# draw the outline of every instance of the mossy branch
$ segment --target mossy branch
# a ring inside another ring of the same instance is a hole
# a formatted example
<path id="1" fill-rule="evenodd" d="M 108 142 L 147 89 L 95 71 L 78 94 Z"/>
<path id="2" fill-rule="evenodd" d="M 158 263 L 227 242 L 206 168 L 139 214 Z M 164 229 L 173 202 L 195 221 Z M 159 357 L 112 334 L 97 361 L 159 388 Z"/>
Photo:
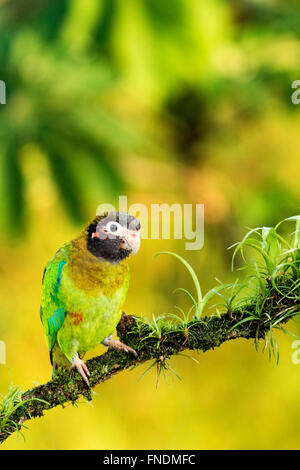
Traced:
<path id="1" fill-rule="evenodd" d="M 44 411 L 69 402 L 74 404 L 80 396 L 84 396 L 87 400 L 92 400 L 92 388 L 124 370 L 138 366 L 147 361 L 152 359 L 159 365 L 163 366 L 168 358 L 179 353 L 184 350 L 206 351 L 219 346 L 226 341 L 238 338 L 251 339 L 257 341 L 266 337 L 273 327 L 279 327 L 300 312 L 300 296 L 291 298 L 287 296 L 279 296 L 277 290 L 271 287 L 264 301 L 264 309 L 260 318 L 253 319 L 251 312 L 257 311 L 257 298 L 253 298 L 238 309 L 232 312 L 226 312 L 221 315 L 192 320 L 178 324 L 168 321 L 166 316 L 161 319 L 161 323 L 152 323 L 139 317 L 123 315 L 117 329 L 120 339 L 138 352 L 138 358 L 116 351 L 109 351 L 87 361 L 90 374 L 90 388 L 87 387 L 78 373 L 59 370 L 57 377 L 45 384 L 37 386 L 23 393 L 20 398 L 21 402 L 9 417 L 6 426 L 0 430 L 0 444 L 4 441 L 14 432 L 20 430 L 26 421 L 33 418 L 43 416 Z M 285 282 L 286 289 L 294 288 L 294 281 L 290 279 Z"/>

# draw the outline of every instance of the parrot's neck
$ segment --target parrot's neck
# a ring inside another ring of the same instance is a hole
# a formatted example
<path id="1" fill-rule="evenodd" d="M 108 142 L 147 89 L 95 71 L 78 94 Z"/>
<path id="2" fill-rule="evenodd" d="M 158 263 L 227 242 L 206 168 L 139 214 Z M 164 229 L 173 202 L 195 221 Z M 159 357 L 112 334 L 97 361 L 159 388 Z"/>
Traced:
<path id="1" fill-rule="evenodd" d="M 105 260 L 95 256 L 87 250 L 85 237 L 80 236 L 71 242 L 72 243 L 69 266 L 69 274 L 76 287 L 90 293 L 97 294 L 97 292 L 101 292 L 105 295 L 113 294 L 116 290 L 122 286 L 128 271 L 128 259 L 125 259 L 117 264 L 113 264 Z"/>

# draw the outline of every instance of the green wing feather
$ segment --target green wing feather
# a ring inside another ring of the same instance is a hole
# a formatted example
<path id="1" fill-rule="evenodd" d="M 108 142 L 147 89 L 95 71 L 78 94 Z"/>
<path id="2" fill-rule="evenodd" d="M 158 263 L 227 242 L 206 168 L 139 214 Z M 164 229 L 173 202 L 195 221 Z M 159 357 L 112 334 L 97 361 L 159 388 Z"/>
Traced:
<path id="1" fill-rule="evenodd" d="M 60 256 L 55 256 L 48 264 L 45 270 L 43 278 L 41 315 L 41 320 L 43 324 L 47 343 L 49 350 L 51 351 L 55 343 L 57 334 L 63 323 L 65 315 L 65 310 L 64 305 L 59 296 L 59 288 L 64 267 L 67 261 Z"/>

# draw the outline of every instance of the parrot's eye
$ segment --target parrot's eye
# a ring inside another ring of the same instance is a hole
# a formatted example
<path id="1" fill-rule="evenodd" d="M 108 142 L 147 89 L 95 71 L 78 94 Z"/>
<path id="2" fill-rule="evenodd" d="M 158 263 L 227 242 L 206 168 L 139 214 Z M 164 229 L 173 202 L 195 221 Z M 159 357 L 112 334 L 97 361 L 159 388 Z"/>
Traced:
<path id="1" fill-rule="evenodd" d="M 119 223 L 112 221 L 107 224 L 106 227 L 107 230 L 115 235 L 119 235 L 123 234 L 123 228 Z"/>

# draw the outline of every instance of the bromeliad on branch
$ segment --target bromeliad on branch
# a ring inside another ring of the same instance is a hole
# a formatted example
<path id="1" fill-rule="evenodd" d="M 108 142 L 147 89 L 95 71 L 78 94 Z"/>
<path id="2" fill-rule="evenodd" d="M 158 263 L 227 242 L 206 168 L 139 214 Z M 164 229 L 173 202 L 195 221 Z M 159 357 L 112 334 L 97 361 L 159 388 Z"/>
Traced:
<path id="1" fill-rule="evenodd" d="M 117 327 L 118 336 L 125 344 L 113 342 L 109 345 L 122 346 L 119 350 L 109 351 L 86 362 L 90 372 L 90 389 L 74 371 L 70 373 L 61 368 L 52 381 L 23 392 L 16 387 L 11 388 L 6 396 L 0 399 L 0 444 L 16 431 L 20 432 L 27 420 L 43 415 L 44 411 L 69 402 L 75 403 L 81 395 L 92 400 L 91 388 L 109 379 L 119 372 L 139 366 L 149 360 L 154 360 L 142 375 L 156 365 L 158 375 L 166 370 L 174 371 L 168 364 L 168 359 L 184 350 L 206 351 L 218 347 L 226 341 L 241 338 L 254 340 L 257 348 L 259 341 L 264 340 L 270 355 L 279 358 L 278 346 L 273 332 L 278 329 L 287 332 L 283 326 L 291 319 L 300 315 L 300 215 L 280 221 L 275 227 L 262 227 L 249 231 L 235 247 L 234 258 L 239 251 L 242 255 L 242 259 L 250 272 L 245 283 L 220 284 L 202 296 L 199 281 L 191 266 L 182 258 L 175 254 L 184 264 L 192 276 L 197 293 L 197 299 L 188 290 L 180 288 L 192 301 L 192 306 L 187 313 L 180 309 L 182 316 L 171 314 L 160 315 L 152 321 L 138 317 L 123 315 Z M 125 220 L 112 221 L 103 216 L 96 219 L 74 240 L 63 247 L 50 262 L 46 269 L 43 286 L 43 309 L 42 318 L 45 328 L 48 344 L 55 362 L 63 358 L 67 368 L 71 368 L 71 360 L 64 354 L 72 342 L 72 337 L 79 343 L 78 353 L 98 342 L 115 327 L 114 321 L 120 314 L 116 302 L 118 287 L 112 282 L 119 277 L 111 274 L 128 259 L 129 252 L 136 252 L 139 247 L 140 222 L 128 215 Z M 105 315 L 105 311 L 96 301 L 90 303 L 97 287 L 98 299 L 112 298 L 115 307 L 108 311 L 114 314 L 109 321 Z M 216 305 L 216 315 L 202 316 L 203 310 L 214 293 L 224 301 Z M 102 271 L 94 270 L 99 264 L 111 268 L 110 276 L 101 278 L 101 289 L 95 279 Z M 295 223 L 291 233 L 283 237 L 278 230 L 284 221 Z M 99 313 L 99 322 L 87 321 L 92 311 Z M 119 289 L 120 297 L 125 296 L 127 288 L 125 280 Z M 258 257 L 248 257 L 247 248 L 258 253 Z M 71 310 L 77 301 L 82 306 L 81 310 Z M 133 353 L 123 355 L 122 347 Z M 244 288 L 248 291 L 246 295 L 240 293 Z M 109 231 L 114 235 L 108 240 Z M 84 341 L 84 349 L 79 341 Z M 67 285 L 73 285 L 69 291 Z M 138 357 L 134 355 L 136 349 Z"/>

